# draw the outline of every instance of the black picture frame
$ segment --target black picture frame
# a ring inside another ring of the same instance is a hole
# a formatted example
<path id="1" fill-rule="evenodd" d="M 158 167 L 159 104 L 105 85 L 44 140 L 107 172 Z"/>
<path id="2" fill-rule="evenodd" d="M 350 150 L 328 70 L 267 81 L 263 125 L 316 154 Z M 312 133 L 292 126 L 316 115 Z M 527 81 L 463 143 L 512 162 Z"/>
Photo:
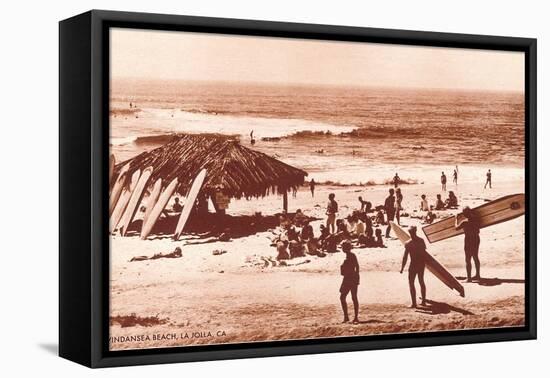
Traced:
<path id="1" fill-rule="evenodd" d="M 213 18 L 93 10 L 59 22 L 59 186 L 60 220 L 59 231 L 59 356 L 90 367 L 101 367 L 288 355 L 489 342 L 535 339 L 537 334 L 536 293 L 536 39 L 335 26 Z M 181 31 L 326 40 L 514 51 L 525 52 L 525 112 L 526 172 L 525 191 L 527 195 L 525 277 L 526 318 L 524 327 L 353 337 L 251 343 L 121 351 L 108 351 L 108 301 L 109 243 L 107 229 L 108 215 L 109 107 L 109 46 L 108 31 L 110 27 Z"/>

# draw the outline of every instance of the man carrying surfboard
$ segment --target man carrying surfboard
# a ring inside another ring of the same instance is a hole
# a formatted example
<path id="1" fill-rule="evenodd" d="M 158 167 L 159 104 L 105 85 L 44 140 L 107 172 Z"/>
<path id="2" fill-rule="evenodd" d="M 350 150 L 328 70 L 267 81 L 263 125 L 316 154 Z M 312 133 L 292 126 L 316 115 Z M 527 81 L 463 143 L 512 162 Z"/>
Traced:
<path id="1" fill-rule="evenodd" d="M 346 299 L 349 292 L 351 292 L 352 299 L 354 307 L 354 316 L 353 323 L 355 324 L 359 323 L 358 317 L 359 305 L 357 294 L 359 282 L 360 282 L 359 265 L 356 255 L 352 251 L 352 244 L 348 239 L 342 242 L 341 247 L 346 256 L 345 260 L 341 266 L 341 274 L 343 277 L 342 283 L 340 289 L 340 299 L 344 317 L 343 323 L 349 322 L 347 303 Z"/>
<path id="2" fill-rule="evenodd" d="M 417 230 L 416 226 L 410 226 L 409 231 L 411 239 L 406 242 L 400 273 L 402 274 L 407 262 L 409 254 L 410 256 L 410 261 L 408 277 L 410 291 L 412 303 L 411 308 L 416 308 L 417 306 L 416 298 L 415 279 L 417 276 L 421 290 L 422 307 L 426 305 L 426 288 L 424 280 L 424 274 L 426 263 L 426 246 L 424 240 L 417 236 Z"/>
<path id="3" fill-rule="evenodd" d="M 480 228 L 479 223 L 470 207 L 464 207 L 463 212 L 464 218 L 460 223 L 455 215 L 455 228 L 464 230 L 464 246 L 466 265 L 467 281 L 471 283 L 473 279 L 478 280 L 480 279 L 480 261 L 478 256 L 479 252 L 480 240 L 479 234 Z M 476 270 L 476 274 L 472 279 L 471 272 L 472 267 L 471 262 L 473 258 Z"/>

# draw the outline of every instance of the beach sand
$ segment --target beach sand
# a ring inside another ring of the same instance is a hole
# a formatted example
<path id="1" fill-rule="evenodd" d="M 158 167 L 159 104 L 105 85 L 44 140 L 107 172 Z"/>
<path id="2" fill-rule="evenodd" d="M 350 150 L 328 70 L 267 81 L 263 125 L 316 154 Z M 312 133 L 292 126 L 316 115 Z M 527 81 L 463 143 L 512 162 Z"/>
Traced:
<path id="1" fill-rule="evenodd" d="M 210 344 L 398 333 L 523 326 L 525 320 L 524 285 L 524 216 L 511 221 L 481 230 L 480 254 L 482 282 L 464 283 L 465 269 L 462 236 L 427 245 L 428 251 L 464 284 L 466 295 L 463 299 L 426 271 L 427 296 L 431 304 L 425 308 L 409 309 L 410 297 L 406 272 L 399 274 L 404 248 L 398 239 L 385 240 L 387 248 L 355 248 L 361 271 L 361 283 L 359 287 L 360 325 L 341 324 L 343 317 L 339 302 L 340 266 L 345 257 L 341 251 L 324 257 L 310 256 L 288 260 L 288 266 L 273 265 L 277 252 L 271 245 L 272 232 L 266 231 L 224 242 L 218 241 L 205 243 L 198 235 L 184 235 L 178 243 L 167 237 L 143 241 L 137 236 L 111 236 L 111 269 L 110 298 L 111 312 L 110 345 L 112 350 Z M 339 218 L 344 217 L 359 207 L 358 195 L 378 206 L 382 204 L 389 187 L 382 185 L 367 186 L 317 186 L 314 199 L 306 186 L 299 190 L 295 199 L 289 194 L 289 213 L 299 208 L 307 215 L 321 219 L 311 222 L 317 236 L 324 217 L 328 194 L 334 192 L 340 207 Z M 457 194 L 460 206 L 477 206 L 505 195 L 524 192 L 524 180 L 513 177 L 494 183 L 493 189 L 483 189 L 483 181 L 447 186 Z M 269 216 L 282 210 L 282 197 L 270 196 L 262 199 L 232 200 L 228 212 L 233 215 L 261 213 Z M 440 170 L 433 167 L 434 182 L 402 186 L 404 211 L 410 214 L 419 207 L 420 195 L 426 193 L 431 205 L 440 189 L 437 179 Z M 172 251 L 181 246 L 183 257 L 130 262 L 131 257 Z M 402 217 L 402 226 L 420 225 L 418 218 Z M 353 313 L 352 298 L 348 298 L 349 311 Z M 213 255 L 213 250 L 225 250 L 225 254 Z M 448 211 L 439 215 L 451 215 L 457 211 Z"/>

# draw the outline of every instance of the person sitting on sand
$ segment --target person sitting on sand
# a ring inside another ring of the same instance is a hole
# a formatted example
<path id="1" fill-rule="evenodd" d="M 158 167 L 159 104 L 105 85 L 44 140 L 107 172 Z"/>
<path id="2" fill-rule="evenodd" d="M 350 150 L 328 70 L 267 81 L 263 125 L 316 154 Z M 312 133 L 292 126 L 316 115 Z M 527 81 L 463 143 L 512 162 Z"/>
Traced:
<path id="1" fill-rule="evenodd" d="M 437 194 L 436 198 L 437 197 L 435 206 L 435 210 L 444 210 L 445 208 L 445 204 L 442 200 L 441 194 Z"/>
<path id="2" fill-rule="evenodd" d="M 445 207 L 449 209 L 454 209 L 458 207 L 458 200 L 456 196 L 453 191 L 449 191 L 448 199 L 445 202 Z"/>
<path id="3" fill-rule="evenodd" d="M 291 226 L 287 228 L 287 237 L 289 241 L 289 242 L 295 240 L 293 241 L 298 241 L 299 239 L 299 234 L 294 227 L 295 226 Z"/>
<path id="4" fill-rule="evenodd" d="M 313 228 L 309 222 L 310 221 L 306 221 L 306 222 L 302 228 L 301 235 L 301 239 L 304 241 L 306 241 L 314 238 L 314 233 Z"/>
<path id="5" fill-rule="evenodd" d="M 396 211 L 395 204 L 395 198 L 394 194 L 395 192 L 393 188 L 389 190 L 389 194 L 385 201 L 384 206 L 387 216 L 387 220 L 388 224 L 386 230 L 386 238 L 390 237 L 391 226 L 390 226 L 389 222 L 394 220 Z"/>
<path id="6" fill-rule="evenodd" d="M 455 228 L 464 230 L 464 248 L 466 264 L 467 280 L 469 282 L 480 279 L 480 262 L 478 254 L 479 254 L 480 238 L 479 233 L 480 229 L 479 222 L 473 212 L 469 207 L 464 207 L 462 214 L 464 215 L 465 219 L 458 223 L 458 217 L 455 215 Z M 474 261 L 476 272 L 475 276 L 471 278 L 471 271 L 472 267 L 471 262 L 472 258 Z"/>
<path id="7" fill-rule="evenodd" d="M 386 247 L 384 244 L 382 236 L 382 230 L 378 228 L 375 231 L 375 235 L 376 237 L 374 247 L 380 248 L 384 248 Z"/>
<path id="8" fill-rule="evenodd" d="M 177 197 L 175 198 L 174 199 L 174 203 L 172 207 L 172 211 L 176 213 L 181 213 L 183 209 L 183 206 L 181 205 L 178 197 Z"/>
<path id="9" fill-rule="evenodd" d="M 428 211 L 426 215 L 422 218 L 424 222 L 424 223 L 429 224 L 434 223 L 432 222 L 436 219 L 436 215 L 431 211 Z"/>
<path id="10" fill-rule="evenodd" d="M 384 225 L 386 224 L 384 215 L 382 211 L 380 210 L 378 210 L 378 211 L 375 218 L 375 223 L 378 225 Z"/>
<path id="11" fill-rule="evenodd" d="M 354 308 L 354 316 L 353 323 L 355 324 L 359 323 L 358 315 L 359 309 L 359 305 L 357 293 L 360 282 L 360 274 L 358 261 L 356 256 L 352 251 L 352 245 L 349 240 L 345 240 L 341 245 L 342 250 L 346 254 L 346 258 L 340 268 L 340 272 L 343 277 L 342 283 L 340 289 L 340 300 L 344 316 L 344 323 L 349 322 L 347 303 L 346 299 L 348 294 L 351 292 L 352 300 Z"/>
<path id="12" fill-rule="evenodd" d="M 281 240 L 277 242 L 276 246 L 278 254 L 276 259 L 279 260 L 286 260 L 290 259 L 290 256 L 288 252 L 288 241 L 284 240 Z"/>
<path id="13" fill-rule="evenodd" d="M 289 242 L 289 246 L 290 258 L 302 257 L 305 256 L 305 248 L 304 244 L 300 241 L 296 240 L 292 240 Z"/>
<path id="14" fill-rule="evenodd" d="M 327 215 L 326 226 L 332 234 L 336 232 L 335 220 L 336 222 L 336 215 L 338 212 L 338 204 L 335 200 L 335 194 L 330 192 L 329 197 L 329 201 L 327 206 L 326 215 Z"/>
<path id="15" fill-rule="evenodd" d="M 407 262 L 408 256 L 410 255 L 409 273 L 408 276 L 409 286 L 412 303 L 411 308 L 417 308 L 415 282 L 417 276 L 421 290 L 421 305 L 426 306 L 426 286 L 424 280 L 424 274 L 426 262 L 426 246 L 424 240 L 417 236 L 417 228 L 414 226 L 410 226 L 409 232 L 411 239 L 406 243 L 400 273 L 402 274 Z"/>
<path id="16" fill-rule="evenodd" d="M 368 209 L 369 211 L 371 206 L 372 206 L 370 202 L 363 200 L 362 196 L 360 196 L 359 195 L 358 200 L 360 203 L 360 211 L 365 213 L 368 212 Z M 368 206 L 369 204 L 370 206 Z"/>
<path id="17" fill-rule="evenodd" d="M 297 209 L 297 210 L 294 216 L 293 221 L 295 225 L 300 227 L 304 225 L 308 218 L 303 213 L 301 209 Z"/>
<path id="18" fill-rule="evenodd" d="M 349 233 L 347 225 L 344 219 L 338 219 L 336 222 L 336 226 L 337 230 L 336 235 L 342 239 L 346 239 L 350 237 L 350 233 Z"/>
<path id="19" fill-rule="evenodd" d="M 422 194 L 421 197 L 420 210 L 423 211 L 429 211 L 429 207 L 427 199 L 425 194 Z"/>

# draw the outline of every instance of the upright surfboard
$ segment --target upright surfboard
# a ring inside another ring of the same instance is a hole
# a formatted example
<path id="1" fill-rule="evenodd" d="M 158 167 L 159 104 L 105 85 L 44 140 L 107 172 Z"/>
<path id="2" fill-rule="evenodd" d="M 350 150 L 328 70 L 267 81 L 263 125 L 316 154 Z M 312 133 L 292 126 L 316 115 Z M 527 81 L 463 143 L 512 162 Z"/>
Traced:
<path id="1" fill-rule="evenodd" d="M 500 223 L 519 217 L 525 213 L 525 194 L 515 194 L 506 196 L 486 203 L 472 209 L 474 215 L 478 220 L 480 228 L 486 227 Z M 456 229 L 455 224 L 455 217 L 453 216 L 423 227 L 423 231 L 430 243 L 432 243 L 465 233 L 462 229 Z M 465 219 L 464 215 L 461 213 L 457 215 L 459 222 Z"/>
<path id="2" fill-rule="evenodd" d="M 122 236 L 126 235 L 128 227 L 129 227 L 135 215 L 143 197 L 145 188 L 149 181 L 150 177 L 153 172 L 153 168 L 148 166 L 143 172 L 140 177 L 136 186 L 133 191 L 123 216 L 122 216 L 119 229 Z"/>
<path id="3" fill-rule="evenodd" d="M 124 183 L 130 166 L 129 163 L 124 166 L 121 169 L 114 184 L 110 194 L 109 215 L 112 216 L 112 214 L 118 201 L 123 190 Z"/>
<path id="4" fill-rule="evenodd" d="M 113 183 L 112 178 L 114 171 L 115 164 L 116 160 L 114 154 L 111 154 L 110 156 L 109 169 L 109 187 L 110 189 Z"/>
<path id="5" fill-rule="evenodd" d="M 110 219 L 110 232 L 116 229 L 125 210 L 130 199 L 131 195 L 137 184 L 141 174 L 141 172 L 138 168 L 132 175 L 130 184 L 128 188 L 124 188 L 117 202 Z"/>
<path id="6" fill-rule="evenodd" d="M 194 208 L 194 205 L 207 173 L 206 169 L 202 169 L 197 176 L 193 182 L 186 199 L 183 210 L 181 214 L 173 237 L 175 241 L 178 240 L 185 226 L 193 208 Z"/>
<path id="7" fill-rule="evenodd" d="M 157 179 L 149 196 L 147 200 L 146 211 L 143 220 L 143 224 L 144 224 L 151 213 L 160 195 L 160 194 L 162 187 L 162 179 L 160 178 L 158 179 Z"/>
<path id="8" fill-rule="evenodd" d="M 172 181 L 160 195 L 158 199 L 150 213 L 144 221 L 141 232 L 140 237 L 143 241 L 147 238 L 161 214 L 165 208 L 169 200 L 175 191 L 178 184 L 178 179 L 174 178 Z"/>
<path id="9" fill-rule="evenodd" d="M 452 289 L 455 290 L 463 297 L 465 296 L 464 288 L 448 270 L 444 267 L 432 256 L 426 251 L 426 266 L 431 273 L 447 286 Z M 402 228 L 394 222 L 390 221 L 390 224 L 392 229 L 398 238 L 404 245 L 411 239 L 409 233 Z"/>

